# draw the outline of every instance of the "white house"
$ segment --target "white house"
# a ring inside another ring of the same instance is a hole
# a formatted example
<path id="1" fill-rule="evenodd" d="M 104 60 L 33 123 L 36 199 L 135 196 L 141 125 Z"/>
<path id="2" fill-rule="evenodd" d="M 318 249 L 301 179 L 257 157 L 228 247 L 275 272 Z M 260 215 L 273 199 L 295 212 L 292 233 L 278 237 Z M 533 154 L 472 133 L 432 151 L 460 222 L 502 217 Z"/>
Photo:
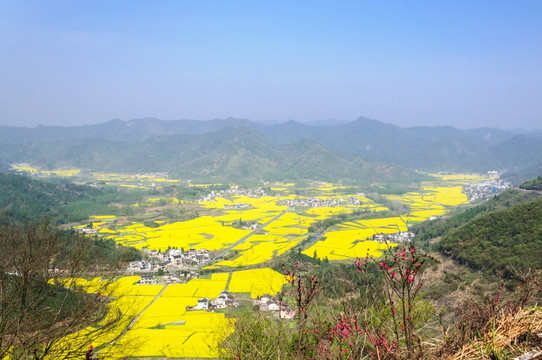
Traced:
<path id="1" fill-rule="evenodd" d="M 266 294 L 262 296 L 259 301 L 263 304 L 266 304 L 273 299 L 272 298 L 270 295 Z"/>
<path id="2" fill-rule="evenodd" d="M 208 310 L 209 308 L 209 299 L 207 298 L 202 298 L 200 299 L 199 299 L 196 306 L 192 307 L 192 310 Z"/>
<path id="3" fill-rule="evenodd" d="M 271 311 L 278 311 L 280 309 L 280 305 L 278 303 L 271 301 L 267 303 L 268 310 Z"/>
<path id="4" fill-rule="evenodd" d="M 138 284 L 140 285 L 144 285 L 157 284 L 157 281 L 153 275 L 144 275 L 142 276 L 141 276 L 139 281 Z"/>

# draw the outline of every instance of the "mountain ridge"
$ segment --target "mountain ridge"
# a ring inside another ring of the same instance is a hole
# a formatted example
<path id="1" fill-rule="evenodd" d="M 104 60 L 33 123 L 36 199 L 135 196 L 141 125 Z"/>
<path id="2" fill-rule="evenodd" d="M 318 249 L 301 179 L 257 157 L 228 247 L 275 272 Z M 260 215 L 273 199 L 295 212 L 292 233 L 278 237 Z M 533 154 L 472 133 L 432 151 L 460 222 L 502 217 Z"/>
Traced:
<path id="1" fill-rule="evenodd" d="M 224 120 L 218 119 L 204 121 L 192 120 L 161 120 L 154 118 L 145 118 L 126 121 L 114 120 L 101 124 L 70 127 L 60 127 L 40 126 L 32 129 L 0 126 L 0 143 L 16 145 L 25 144 L 36 144 L 44 142 L 65 142 L 91 139 L 128 142 L 146 141 L 158 137 L 177 135 L 202 135 L 218 131 L 225 128 L 248 129 L 259 133 L 269 141 L 278 145 L 294 144 L 304 139 L 312 139 L 333 151 L 345 156 L 356 156 L 368 161 L 387 163 L 425 171 L 483 172 L 494 170 L 519 172 L 526 168 L 539 165 L 542 157 L 542 137 L 536 132 L 519 134 L 515 131 L 508 131 L 486 127 L 476 129 L 462 130 L 447 126 L 426 127 L 420 126 L 405 128 L 362 117 L 351 122 L 334 125 L 314 125 L 300 123 L 292 120 L 277 124 L 261 124 L 245 119 L 230 118 Z"/>
<path id="2" fill-rule="evenodd" d="M 227 127 L 216 131 L 198 135 L 166 135 L 138 141 L 115 142 L 101 139 L 87 139 L 53 143 L 43 142 L 31 144 L 0 144 L 0 153 L 5 162 L 30 162 L 43 168 L 75 167 L 95 171 L 119 172 L 124 173 L 166 171 L 173 177 L 186 178 L 207 178 L 227 180 L 235 179 L 270 180 L 299 179 L 330 180 L 348 179 L 359 181 L 371 181 L 389 179 L 395 176 L 406 178 L 419 178 L 423 176 L 412 171 L 392 165 L 370 163 L 352 155 L 342 155 L 332 151 L 312 139 L 304 139 L 296 143 L 280 145 L 275 144 L 253 129 Z"/>

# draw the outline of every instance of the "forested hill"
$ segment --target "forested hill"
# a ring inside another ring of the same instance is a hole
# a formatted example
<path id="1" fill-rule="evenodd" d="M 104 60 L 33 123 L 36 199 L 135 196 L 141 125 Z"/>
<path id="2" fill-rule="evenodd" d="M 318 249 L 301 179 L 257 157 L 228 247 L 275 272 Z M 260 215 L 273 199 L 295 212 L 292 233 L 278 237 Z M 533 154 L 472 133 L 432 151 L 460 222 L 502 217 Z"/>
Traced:
<path id="1" fill-rule="evenodd" d="M 4 163 L 1 159 L 0 161 L 0 173 L 5 173 L 9 172 L 9 168 L 8 164 Z"/>
<path id="2" fill-rule="evenodd" d="M 498 210 L 510 208 L 523 203 L 536 200 L 540 195 L 534 192 L 517 190 L 518 189 L 510 189 L 489 200 L 471 208 L 458 210 L 454 213 L 447 217 L 425 222 L 415 225 L 413 229 L 416 235 L 416 241 L 424 243 L 432 239 L 446 235 L 451 231 L 464 225 L 475 218 Z"/>
<path id="3" fill-rule="evenodd" d="M 521 189 L 530 190 L 542 191 L 542 176 L 540 176 L 535 179 L 534 179 L 527 181 L 520 185 L 520 187 Z"/>
<path id="4" fill-rule="evenodd" d="M 443 253 L 474 269 L 492 273 L 501 272 L 506 278 L 512 275 L 511 267 L 521 270 L 532 268 L 537 270 L 542 269 L 542 198 L 537 200 L 521 204 L 508 209 L 504 209 L 493 212 L 471 221 L 443 237 L 439 245 L 439 250 Z"/>
<path id="5" fill-rule="evenodd" d="M 478 206 L 457 213 L 447 218 L 421 224 L 415 228 L 416 236 L 414 241 L 423 244 L 430 240 L 441 237 L 436 243 L 435 248 L 443 254 L 452 258 L 473 269 L 483 271 L 489 274 L 499 274 L 510 278 L 512 266 L 522 271 L 527 268 L 542 269 L 542 204 L 542 197 L 538 192 L 532 191 L 509 190 Z"/>
<path id="6" fill-rule="evenodd" d="M 267 141 L 274 144 L 291 145 L 309 139 L 317 142 L 331 151 L 356 156 L 365 160 L 395 164 L 408 168 L 429 171 L 470 171 L 507 170 L 518 172 L 530 167 L 540 165 L 542 156 L 542 137 L 538 131 L 523 134 L 491 128 L 460 130 L 449 126 L 404 128 L 361 117 L 351 123 L 332 125 L 310 125 L 291 121 L 284 123 L 267 125 L 241 119 L 234 119 L 202 121 L 188 120 L 165 121 L 151 118 L 126 121 L 114 120 L 102 124 L 70 127 L 42 126 L 35 128 L 0 127 L 0 144 L 34 144 L 40 142 L 71 142 L 78 140 L 85 144 L 89 143 L 89 139 L 102 140 L 109 142 L 145 141 L 170 135 L 199 135 L 203 139 L 205 134 L 220 132 L 227 128 L 234 128 L 241 133 L 247 130 L 251 130 L 264 136 Z"/>
<path id="7" fill-rule="evenodd" d="M 201 135 L 177 135 L 156 137 L 145 141 L 117 142 L 93 139 L 66 142 L 8 145 L 0 145 L 0 153 L 7 162 L 28 162 L 43 168 L 74 167 L 88 170 L 127 173 L 167 171 L 172 177 L 209 180 L 241 181 L 249 179 L 258 181 L 263 180 L 272 180 L 307 179 L 332 181 L 348 179 L 369 182 L 397 178 L 406 180 L 421 179 L 422 175 L 395 165 L 368 162 L 352 155 L 342 155 L 332 151 L 313 140 L 302 140 L 294 144 L 278 145 L 271 142 L 254 130 L 239 128 L 226 128 Z"/>
<path id="8" fill-rule="evenodd" d="M 8 174 L 0 174 L 0 216 L 11 220 L 28 222 L 38 220 L 42 217 L 46 217 L 55 218 L 62 215 L 59 206 L 84 199 L 89 199 L 93 196 L 99 195 L 100 191 L 89 187 L 79 186 L 67 183 L 63 184 L 53 184 L 30 179 L 24 176 Z"/>
<path id="9" fill-rule="evenodd" d="M 120 200 L 124 194 L 114 189 L 101 190 L 87 186 L 81 186 L 66 182 L 58 183 L 52 183 L 31 179 L 21 175 L 5 174 L 0 174 L 0 222 L 36 222 L 46 217 L 55 223 L 62 223 L 85 220 L 91 215 L 93 211 L 107 209 L 109 203 Z"/>

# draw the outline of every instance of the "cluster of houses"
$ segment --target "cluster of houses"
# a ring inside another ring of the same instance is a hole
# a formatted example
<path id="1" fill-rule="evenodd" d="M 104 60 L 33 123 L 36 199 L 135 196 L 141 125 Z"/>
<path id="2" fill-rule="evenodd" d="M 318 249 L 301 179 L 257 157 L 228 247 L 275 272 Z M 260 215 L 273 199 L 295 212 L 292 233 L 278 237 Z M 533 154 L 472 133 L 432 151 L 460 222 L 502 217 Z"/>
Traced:
<path id="1" fill-rule="evenodd" d="M 205 249 L 190 249 L 186 252 L 181 249 L 170 249 L 164 252 L 152 250 L 148 253 L 150 259 L 146 260 L 130 262 L 128 270 L 133 273 L 136 272 L 147 272 L 170 269 L 186 268 L 188 267 L 208 264 L 212 260 L 211 253 Z"/>
<path id="2" fill-rule="evenodd" d="M 209 251 L 205 249 L 189 249 L 187 252 L 182 249 L 170 249 L 163 252 L 152 249 L 149 253 L 150 258 L 156 258 L 163 261 L 166 261 L 175 267 L 183 267 L 196 265 L 200 265 L 208 263 L 211 259 L 211 255 Z"/>
<path id="3" fill-rule="evenodd" d="M 191 311 L 196 310 L 204 310 L 208 311 L 216 309 L 222 309 L 230 307 L 238 307 L 239 303 L 235 301 L 227 290 L 223 290 L 218 297 L 210 300 L 209 298 L 200 298 L 195 306 L 191 307 L 187 305 L 187 310 Z"/>
<path id="4" fill-rule="evenodd" d="M 279 302 L 277 298 L 266 294 L 262 296 L 258 299 L 254 301 L 254 309 L 257 311 L 267 311 L 272 312 L 273 316 L 282 319 L 291 319 L 295 317 L 295 311 L 286 305 Z"/>
<path id="5" fill-rule="evenodd" d="M 255 207 L 253 205 L 237 203 L 233 205 L 224 205 L 223 208 L 225 210 L 239 210 L 239 211 L 248 209 L 253 208 Z"/>
<path id="6" fill-rule="evenodd" d="M 172 284 L 185 283 L 193 278 L 197 278 L 197 273 L 193 272 L 185 272 L 187 273 L 182 273 L 177 276 L 169 275 L 164 275 L 162 279 L 163 283 L 168 284 Z M 150 275 L 141 275 L 139 281 L 135 284 L 140 285 L 153 285 L 158 283 L 157 279 L 154 275 L 148 274 Z"/>
<path id="7" fill-rule="evenodd" d="M 468 199 L 470 202 L 478 200 L 485 200 L 491 198 L 496 195 L 504 191 L 512 186 L 512 184 L 499 179 L 488 181 L 476 184 L 469 186 L 464 189 Z"/>
<path id="8" fill-rule="evenodd" d="M 384 234 L 380 233 L 373 235 L 372 239 L 376 241 L 383 242 L 388 242 L 401 243 L 410 242 L 412 238 L 413 238 L 415 234 L 411 232 L 397 232 L 399 233 L 388 234 Z"/>
<path id="9" fill-rule="evenodd" d="M 258 198 L 266 195 L 265 190 L 258 188 L 241 188 L 234 186 L 230 188 L 225 190 L 217 191 L 218 192 L 213 191 L 205 196 L 198 200 L 199 202 L 208 201 L 216 201 L 216 198 L 229 198 L 233 196 L 244 196 L 254 198 Z"/>
<path id="10" fill-rule="evenodd" d="M 290 210 L 295 208 L 297 206 L 309 207 L 313 208 L 322 207 L 333 207 L 349 205 L 361 205 L 361 201 L 354 196 L 352 196 L 346 200 L 340 199 L 331 199 L 309 198 L 302 198 L 290 199 L 278 200 L 276 203 L 277 205 L 288 206 Z"/>
<path id="11" fill-rule="evenodd" d="M 274 317 L 282 319 L 294 319 L 296 312 L 286 305 L 279 302 L 276 297 L 268 295 L 264 295 L 258 299 L 253 300 L 254 310 L 265 312 L 271 312 Z M 212 299 L 206 298 L 200 298 L 195 306 L 186 306 L 188 311 L 202 310 L 211 311 L 215 309 L 222 309 L 230 307 L 238 307 L 239 303 L 234 300 L 228 290 L 223 290 L 217 298 Z"/>
<path id="12" fill-rule="evenodd" d="M 153 272 L 164 268 L 165 264 L 159 263 L 154 260 L 142 260 L 140 261 L 133 261 L 129 263 L 128 271 L 132 273 L 137 272 Z"/>
<path id="13" fill-rule="evenodd" d="M 244 221 L 240 219 L 241 220 L 235 221 L 234 221 L 231 223 L 234 228 L 242 229 L 247 230 L 254 230 L 258 229 L 261 225 L 259 222 L 253 221 Z"/>
<path id="14" fill-rule="evenodd" d="M 81 232 L 88 235 L 94 235 L 98 234 L 98 230 L 99 229 L 90 227 L 87 227 L 83 228 L 77 229 Z"/>

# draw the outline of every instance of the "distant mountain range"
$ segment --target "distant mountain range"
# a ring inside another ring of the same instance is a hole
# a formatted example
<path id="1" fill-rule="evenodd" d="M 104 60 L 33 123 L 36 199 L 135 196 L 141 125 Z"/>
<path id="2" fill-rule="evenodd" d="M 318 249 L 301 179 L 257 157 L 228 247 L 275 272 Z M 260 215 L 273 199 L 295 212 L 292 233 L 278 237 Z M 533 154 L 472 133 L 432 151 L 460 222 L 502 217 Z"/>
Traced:
<path id="1" fill-rule="evenodd" d="M 498 170 L 519 173 L 528 168 L 538 168 L 542 162 L 542 136 L 540 132 L 520 133 L 490 128 L 461 130 L 446 126 L 404 128 L 364 118 L 348 123 L 333 125 L 302 124 L 294 121 L 278 124 L 267 125 L 241 119 L 212 120 L 208 121 L 185 120 L 165 121 L 151 118 L 126 121 L 114 120 L 102 124 L 70 127 L 48 126 L 25 128 L 0 126 L 0 161 L 8 162 L 17 161 L 38 162 L 46 166 L 71 166 L 99 168 L 110 171 L 140 171 L 146 169 L 166 170 L 181 175 L 236 175 L 244 176 L 260 174 L 262 178 L 270 176 L 283 177 L 287 174 L 294 177 L 311 177 L 324 178 L 345 176 L 354 177 L 380 174 L 374 168 L 390 173 L 412 174 L 403 168 L 427 171 L 478 171 Z"/>
<path id="2" fill-rule="evenodd" d="M 244 180 L 273 180 L 298 179 L 331 180 L 348 179 L 367 182 L 393 178 L 418 179 L 423 176 L 405 168 L 366 161 L 352 155 L 339 155 L 313 140 L 305 139 L 292 144 L 276 144 L 271 142 L 262 135 L 252 129 L 227 127 L 219 130 L 199 135 L 179 135 L 159 136 L 139 141 L 114 141 L 98 139 L 84 139 L 65 141 L 12 144 L 0 144 L 0 153 L 5 162 L 29 162 L 43 168 L 59 168 L 74 167 L 96 171 L 127 173 L 167 171 L 173 177 L 197 179 Z"/>

